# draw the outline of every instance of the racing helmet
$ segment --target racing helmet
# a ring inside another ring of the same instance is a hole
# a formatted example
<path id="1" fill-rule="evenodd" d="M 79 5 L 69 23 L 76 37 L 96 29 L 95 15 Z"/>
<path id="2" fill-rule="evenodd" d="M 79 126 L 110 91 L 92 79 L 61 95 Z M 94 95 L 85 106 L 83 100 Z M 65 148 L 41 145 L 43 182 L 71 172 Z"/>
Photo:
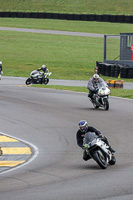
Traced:
<path id="1" fill-rule="evenodd" d="M 47 66 L 43 65 L 42 64 L 41 69 L 45 69 L 45 67 Z"/>
<path id="2" fill-rule="evenodd" d="M 42 65 L 41 68 L 44 72 L 48 72 L 48 67 L 47 69 L 46 65 Z"/>
<path id="3" fill-rule="evenodd" d="M 88 124 L 86 120 L 81 120 L 79 123 L 79 128 L 81 132 L 86 132 L 88 127 Z"/>
<path id="4" fill-rule="evenodd" d="M 93 79 L 96 83 L 98 81 L 99 77 L 99 75 L 98 74 L 94 74 L 93 77 Z"/>

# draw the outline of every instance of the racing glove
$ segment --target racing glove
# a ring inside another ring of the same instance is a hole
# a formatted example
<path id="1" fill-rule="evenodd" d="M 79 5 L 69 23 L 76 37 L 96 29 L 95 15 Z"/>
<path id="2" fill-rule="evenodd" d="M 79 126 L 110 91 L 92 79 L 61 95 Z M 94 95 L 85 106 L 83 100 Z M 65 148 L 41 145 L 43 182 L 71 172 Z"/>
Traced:
<path id="1" fill-rule="evenodd" d="M 101 134 L 97 137 L 102 138 L 103 138 L 102 134 Z"/>

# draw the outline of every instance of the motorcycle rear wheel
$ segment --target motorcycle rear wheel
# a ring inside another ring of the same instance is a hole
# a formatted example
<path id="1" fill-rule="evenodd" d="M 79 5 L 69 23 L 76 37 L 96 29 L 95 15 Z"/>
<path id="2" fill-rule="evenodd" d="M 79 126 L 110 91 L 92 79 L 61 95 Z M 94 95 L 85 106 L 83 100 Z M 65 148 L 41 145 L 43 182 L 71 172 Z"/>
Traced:
<path id="1" fill-rule="evenodd" d="M 29 78 L 28 78 L 25 83 L 27 84 L 25 85 L 30 85 L 32 82 L 33 81 Z"/>
<path id="2" fill-rule="evenodd" d="M 112 155 L 112 158 L 109 162 L 110 165 L 114 165 L 116 163 L 116 159 L 114 155 Z"/>
<path id="3" fill-rule="evenodd" d="M 100 107 L 95 104 L 97 103 L 93 103 L 94 108 L 98 108 Z"/>
<path id="4" fill-rule="evenodd" d="M 105 110 L 109 110 L 109 103 L 108 99 L 104 99 L 104 108 Z"/>
<path id="5" fill-rule="evenodd" d="M 107 167 L 107 157 L 100 151 L 101 152 L 96 151 L 93 155 L 94 160 L 96 161 L 99 166 L 103 169 L 106 169 Z"/>

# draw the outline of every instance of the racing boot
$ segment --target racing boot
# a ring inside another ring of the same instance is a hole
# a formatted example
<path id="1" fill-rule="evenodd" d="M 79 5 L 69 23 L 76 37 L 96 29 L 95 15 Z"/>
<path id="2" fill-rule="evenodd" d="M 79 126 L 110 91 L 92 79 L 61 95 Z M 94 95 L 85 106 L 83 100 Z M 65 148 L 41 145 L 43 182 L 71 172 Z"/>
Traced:
<path id="1" fill-rule="evenodd" d="M 88 96 L 92 102 L 94 100 L 92 95 L 88 94 Z"/>
<path id="2" fill-rule="evenodd" d="M 115 153 L 115 150 L 112 148 L 107 139 L 104 135 L 102 138 L 102 140 L 109 146 L 109 150 L 113 153 Z"/>
<path id="3" fill-rule="evenodd" d="M 115 153 L 115 151 L 110 145 L 109 147 L 109 151 L 110 149 L 111 153 Z"/>

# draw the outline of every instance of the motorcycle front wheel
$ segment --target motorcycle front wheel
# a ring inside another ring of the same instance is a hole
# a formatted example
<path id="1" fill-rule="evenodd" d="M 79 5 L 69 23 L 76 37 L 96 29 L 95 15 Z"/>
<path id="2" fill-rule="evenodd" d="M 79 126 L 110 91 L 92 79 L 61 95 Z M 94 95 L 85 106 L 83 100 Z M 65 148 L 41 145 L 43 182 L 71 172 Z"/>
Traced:
<path id="1" fill-rule="evenodd" d="M 96 151 L 95 153 L 94 151 L 93 158 L 102 169 L 106 169 L 107 167 L 107 157 L 100 151 Z"/>
<path id="2" fill-rule="evenodd" d="M 109 108 L 109 103 L 108 99 L 104 99 L 104 110 L 108 110 Z"/>
<path id="3" fill-rule="evenodd" d="M 47 78 L 44 79 L 44 84 L 47 85 L 49 81 L 49 79 Z"/>
<path id="4" fill-rule="evenodd" d="M 30 85 L 32 82 L 33 81 L 29 78 L 28 78 L 25 83 L 27 84 L 25 85 Z"/>

